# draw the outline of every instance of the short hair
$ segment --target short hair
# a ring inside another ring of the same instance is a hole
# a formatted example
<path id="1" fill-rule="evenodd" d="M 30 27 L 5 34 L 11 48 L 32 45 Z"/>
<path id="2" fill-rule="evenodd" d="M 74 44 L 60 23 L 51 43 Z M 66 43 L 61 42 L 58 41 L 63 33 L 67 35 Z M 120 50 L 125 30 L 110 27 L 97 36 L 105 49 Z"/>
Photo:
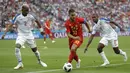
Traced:
<path id="1" fill-rule="evenodd" d="M 75 10 L 73 9 L 69 9 L 69 13 L 68 11 L 69 14 L 73 12 L 75 12 Z"/>
<path id="2" fill-rule="evenodd" d="M 96 13 L 94 13 L 90 15 L 92 15 L 92 17 L 96 17 L 100 16 Z"/>
<path id="3" fill-rule="evenodd" d="M 29 5 L 25 3 L 21 6 L 24 7 L 30 8 L 29 7 Z"/>

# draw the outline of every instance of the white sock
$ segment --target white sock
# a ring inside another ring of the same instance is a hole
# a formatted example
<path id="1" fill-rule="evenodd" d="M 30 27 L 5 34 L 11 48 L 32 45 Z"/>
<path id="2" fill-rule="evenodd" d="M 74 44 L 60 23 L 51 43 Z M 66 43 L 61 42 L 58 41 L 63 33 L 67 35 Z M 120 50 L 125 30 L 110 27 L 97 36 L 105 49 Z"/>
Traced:
<path id="1" fill-rule="evenodd" d="M 102 58 L 104 62 L 108 61 L 108 60 L 104 52 L 101 52 L 100 55 Z"/>
<path id="2" fill-rule="evenodd" d="M 124 50 L 123 52 L 120 48 L 119 51 L 120 49 L 120 54 L 124 56 Z"/>
<path id="3" fill-rule="evenodd" d="M 40 54 L 38 50 L 35 52 L 34 52 L 38 60 L 39 62 L 40 60 Z"/>
<path id="4" fill-rule="evenodd" d="M 15 48 L 15 55 L 19 63 L 22 62 L 20 49 L 19 48 Z"/>

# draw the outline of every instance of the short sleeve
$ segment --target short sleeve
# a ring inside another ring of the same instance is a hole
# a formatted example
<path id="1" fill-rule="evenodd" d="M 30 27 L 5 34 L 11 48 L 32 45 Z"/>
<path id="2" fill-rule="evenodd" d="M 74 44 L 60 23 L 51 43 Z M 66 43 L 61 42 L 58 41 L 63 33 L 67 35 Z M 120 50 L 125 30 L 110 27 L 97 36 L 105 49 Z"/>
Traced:
<path id="1" fill-rule="evenodd" d="M 85 19 L 83 18 L 78 18 L 78 20 L 80 23 L 84 23 Z"/>
<path id="2" fill-rule="evenodd" d="M 38 20 L 34 17 L 36 16 L 30 15 L 31 20 L 35 21 Z"/>
<path id="3" fill-rule="evenodd" d="M 20 14 L 16 14 L 12 21 L 12 24 L 16 24 L 18 17 Z"/>
<path id="4" fill-rule="evenodd" d="M 98 23 L 94 25 L 93 28 L 92 34 L 94 34 L 100 29 L 100 25 L 101 21 L 100 20 L 97 22 Z"/>
<path id="5" fill-rule="evenodd" d="M 29 14 L 33 17 L 32 18 L 34 21 L 39 20 L 38 16 L 35 14 L 33 13 Z"/>

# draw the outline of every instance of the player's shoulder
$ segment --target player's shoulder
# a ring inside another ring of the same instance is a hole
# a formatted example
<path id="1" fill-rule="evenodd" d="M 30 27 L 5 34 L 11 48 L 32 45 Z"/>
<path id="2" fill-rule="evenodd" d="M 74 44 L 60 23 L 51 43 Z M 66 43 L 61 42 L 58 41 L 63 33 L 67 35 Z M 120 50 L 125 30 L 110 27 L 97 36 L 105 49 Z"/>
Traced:
<path id="1" fill-rule="evenodd" d="M 66 24 L 69 23 L 70 23 L 70 19 L 67 19 L 65 22 Z"/>
<path id="2" fill-rule="evenodd" d="M 75 20 L 75 22 L 82 23 L 86 23 L 86 19 L 82 17 L 76 17 Z"/>
<path id="3" fill-rule="evenodd" d="M 13 21 L 14 21 L 22 17 L 22 15 L 21 14 L 17 14 L 13 17 Z"/>
<path id="4" fill-rule="evenodd" d="M 13 17 L 16 18 L 21 17 L 21 16 L 20 12 L 19 14 L 17 14 Z"/>
<path id="5" fill-rule="evenodd" d="M 35 17 L 31 14 L 28 14 L 28 17 Z"/>
<path id="6" fill-rule="evenodd" d="M 84 19 L 84 18 L 76 16 L 75 19 L 78 20 Z"/>
<path id="7" fill-rule="evenodd" d="M 70 26 L 71 22 L 70 23 L 70 19 L 68 19 L 66 20 L 64 25 L 66 26 Z"/>
<path id="8" fill-rule="evenodd" d="M 14 16 L 17 17 L 21 15 L 20 13 L 19 13 Z"/>
<path id="9" fill-rule="evenodd" d="M 110 19 L 108 18 L 104 17 L 99 19 L 101 21 L 110 22 Z"/>
<path id="10" fill-rule="evenodd" d="M 29 13 L 28 15 L 30 18 L 38 20 L 39 19 L 36 15 L 35 13 Z"/>

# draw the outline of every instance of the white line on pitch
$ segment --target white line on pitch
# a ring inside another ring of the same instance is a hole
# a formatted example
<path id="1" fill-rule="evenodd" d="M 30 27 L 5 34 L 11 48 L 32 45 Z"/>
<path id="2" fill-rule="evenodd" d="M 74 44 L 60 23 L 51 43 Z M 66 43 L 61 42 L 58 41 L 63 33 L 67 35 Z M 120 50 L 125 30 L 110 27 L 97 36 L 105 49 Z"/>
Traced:
<path id="1" fill-rule="evenodd" d="M 45 73 L 50 72 L 54 72 L 62 70 L 63 69 L 55 69 L 51 70 L 45 70 L 39 71 L 27 72 L 25 73 Z M 126 65 L 130 64 L 130 63 L 122 63 L 118 64 L 111 64 L 104 67 L 110 67 L 117 66 Z M 100 66 L 87 66 L 85 67 L 83 68 L 93 68 L 102 67 Z M 72 69 L 77 69 L 75 68 L 74 68 Z"/>
<path id="2" fill-rule="evenodd" d="M 59 71 L 63 69 L 54 69 L 52 70 L 45 70 L 32 72 L 25 72 L 28 73 L 43 73 L 50 72 Z"/>

